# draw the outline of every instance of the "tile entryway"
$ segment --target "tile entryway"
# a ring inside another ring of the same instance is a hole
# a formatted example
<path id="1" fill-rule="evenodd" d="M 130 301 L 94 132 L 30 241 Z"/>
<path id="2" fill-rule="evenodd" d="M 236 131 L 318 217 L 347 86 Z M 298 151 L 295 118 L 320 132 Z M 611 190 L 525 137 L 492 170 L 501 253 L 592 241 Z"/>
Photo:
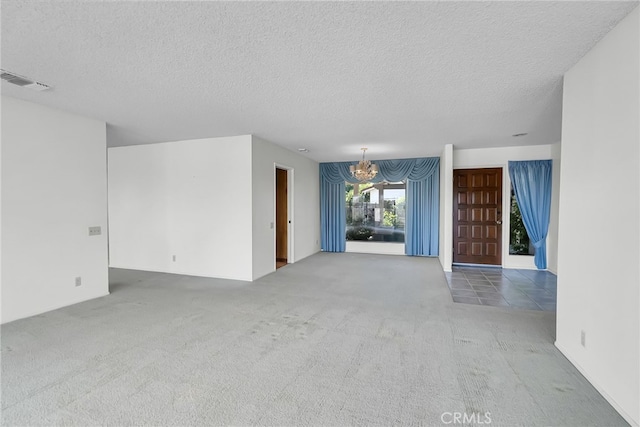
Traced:
<path id="1" fill-rule="evenodd" d="M 547 271 L 477 267 L 454 266 L 452 273 L 445 273 L 452 297 L 454 302 L 461 303 L 507 307 L 533 310 L 556 311 L 556 292 L 557 276 Z"/>

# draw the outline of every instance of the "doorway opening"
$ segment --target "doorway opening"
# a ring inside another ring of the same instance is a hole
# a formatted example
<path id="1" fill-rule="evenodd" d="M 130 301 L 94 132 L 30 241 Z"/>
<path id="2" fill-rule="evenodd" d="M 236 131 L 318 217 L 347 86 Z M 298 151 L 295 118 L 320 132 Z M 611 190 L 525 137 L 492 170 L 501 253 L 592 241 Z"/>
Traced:
<path id="1" fill-rule="evenodd" d="M 487 168 L 485 169 L 456 169 L 453 173 L 453 263 L 462 264 L 474 264 L 502 266 L 502 168 Z"/>
<path id="2" fill-rule="evenodd" d="M 275 259 L 276 269 L 280 268 L 286 265 L 290 262 L 290 226 L 291 222 L 290 217 L 290 205 L 289 201 L 290 189 L 290 170 L 276 167 L 275 172 Z"/>

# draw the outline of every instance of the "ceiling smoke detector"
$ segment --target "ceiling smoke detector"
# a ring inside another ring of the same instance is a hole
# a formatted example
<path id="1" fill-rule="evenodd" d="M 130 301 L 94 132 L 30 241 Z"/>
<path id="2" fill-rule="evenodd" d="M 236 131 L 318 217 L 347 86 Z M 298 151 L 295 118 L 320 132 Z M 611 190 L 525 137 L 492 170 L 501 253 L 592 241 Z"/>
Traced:
<path id="1" fill-rule="evenodd" d="M 0 70 L 1 76 L 0 74 L 1 79 L 13 84 L 26 88 L 38 91 L 42 91 L 50 89 L 50 86 L 36 81 L 23 76 L 18 75 L 4 70 Z"/>

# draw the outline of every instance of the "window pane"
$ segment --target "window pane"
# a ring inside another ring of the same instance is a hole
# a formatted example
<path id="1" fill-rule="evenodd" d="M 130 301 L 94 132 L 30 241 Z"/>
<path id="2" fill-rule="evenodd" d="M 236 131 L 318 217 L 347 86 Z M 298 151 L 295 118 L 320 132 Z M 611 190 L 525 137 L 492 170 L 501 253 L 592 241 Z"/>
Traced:
<path id="1" fill-rule="evenodd" d="M 404 242 L 406 187 L 403 182 L 397 183 L 382 183 L 374 184 L 368 183 L 346 184 L 346 240 L 385 242 Z"/>
<path id="2" fill-rule="evenodd" d="M 521 213 L 513 189 L 511 189 L 510 227 L 510 232 L 509 255 L 534 255 L 535 251 L 533 246 L 531 243 L 523 222 Z"/>

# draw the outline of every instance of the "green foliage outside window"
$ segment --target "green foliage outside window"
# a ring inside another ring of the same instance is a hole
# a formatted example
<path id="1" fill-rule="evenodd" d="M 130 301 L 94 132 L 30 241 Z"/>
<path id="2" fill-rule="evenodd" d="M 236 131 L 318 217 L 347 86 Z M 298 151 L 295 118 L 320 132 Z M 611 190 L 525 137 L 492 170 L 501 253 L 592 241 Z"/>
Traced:
<path id="1" fill-rule="evenodd" d="M 363 241 L 369 240 L 373 234 L 373 230 L 371 228 L 363 226 L 358 226 L 347 229 L 346 236 L 346 240 Z"/>
<path id="2" fill-rule="evenodd" d="M 386 210 L 384 211 L 383 224 L 385 226 L 392 227 L 396 227 L 397 223 L 397 217 L 396 213 Z"/>
<path id="3" fill-rule="evenodd" d="M 528 235 L 522 219 L 522 215 L 517 202 L 515 194 L 512 192 L 511 197 L 510 220 L 510 254 L 515 255 L 533 255 L 530 251 L 530 239 Z"/>

